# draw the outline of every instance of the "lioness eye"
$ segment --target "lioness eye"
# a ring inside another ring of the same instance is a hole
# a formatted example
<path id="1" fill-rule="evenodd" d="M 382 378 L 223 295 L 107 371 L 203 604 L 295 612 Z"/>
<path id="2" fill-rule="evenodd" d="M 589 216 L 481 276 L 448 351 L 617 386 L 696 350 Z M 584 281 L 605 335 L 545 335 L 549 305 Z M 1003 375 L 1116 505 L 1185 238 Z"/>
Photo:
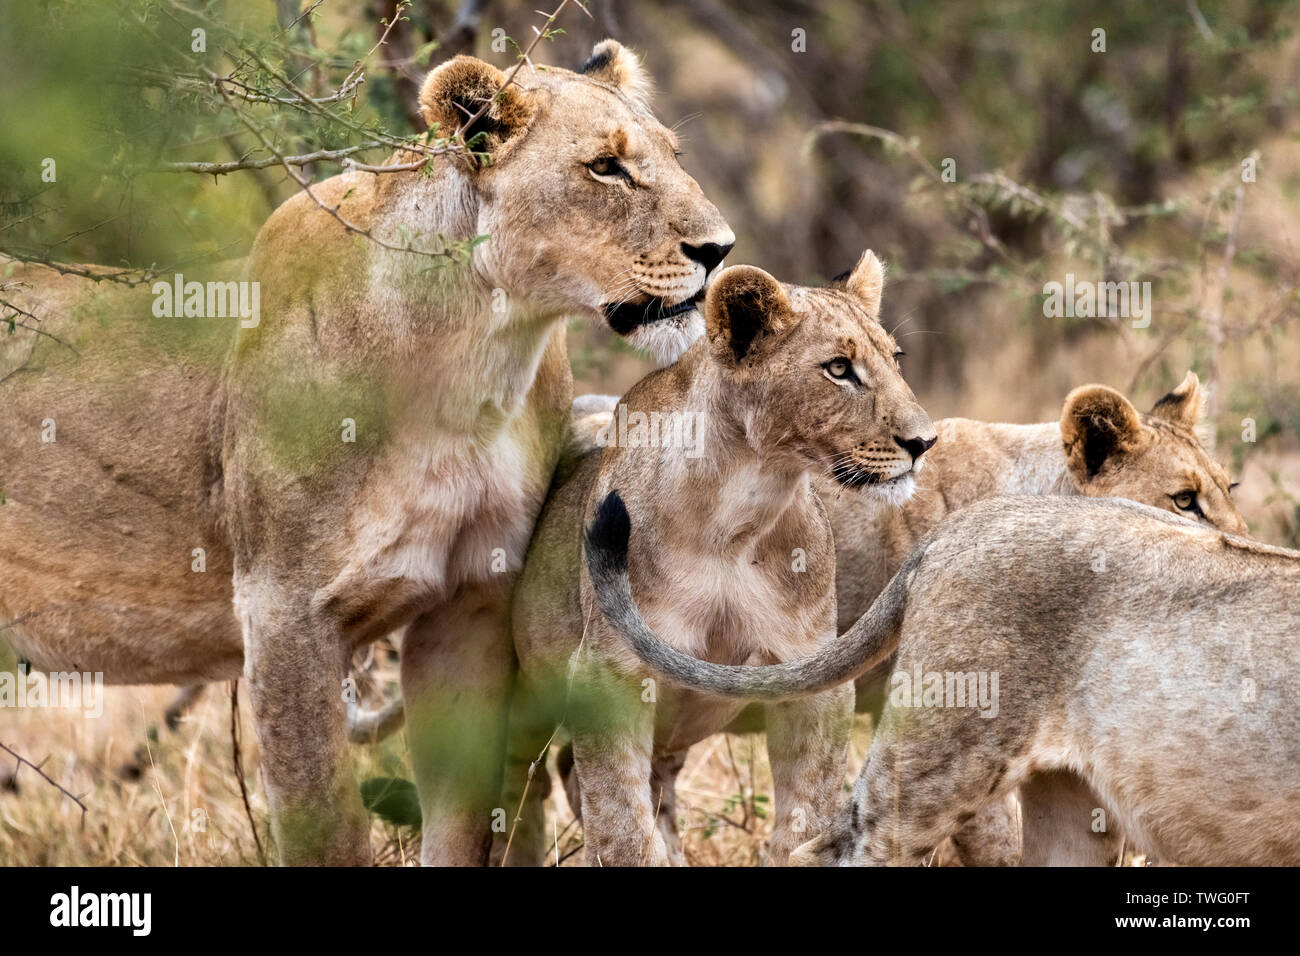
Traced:
<path id="1" fill-rule="evenodd" d="M 1228 489 L 1230 493 L 1236 488 L 1240 486 L 1240 482 L 1233 482 L 1229 485 Z"/>
<path id="2" fill-rule="evenodd" d="M 1196 504 L 1196 496 L 1195 492 L 1189 491 L 1183 491 L 1173 496 L 1173 500 L 1176 506 L 1182 510 L 1191 510 L 1195 508 Z"/>
<path id="3" fill-rule="evenodd" d="M 613 176 L 623 174 L 624 170 L 618 160 L 612 157 L 602 157 L 586 165 L 589 170 L 596 175 L 601 176 Z"/>
<path id="4" fill-rule="evenodd" d="M 825 363 L 824 367 L 833 378 L 840 379 L 845 379 L 850 377 L 851 371 L 851 364 L 845 359 L 840 358 Z"/>

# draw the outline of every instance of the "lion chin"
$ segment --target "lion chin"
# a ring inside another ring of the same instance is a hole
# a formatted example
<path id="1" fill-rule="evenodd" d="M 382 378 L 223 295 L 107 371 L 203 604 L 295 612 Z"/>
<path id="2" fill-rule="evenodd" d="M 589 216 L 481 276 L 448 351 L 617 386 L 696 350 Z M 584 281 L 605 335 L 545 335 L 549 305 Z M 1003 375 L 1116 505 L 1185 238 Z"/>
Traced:
<path id="1" fill-rule="evenodd" d="M 900 507 L 910 501 L 916 490 L 916 482 L 912 471 L 883 483 L 864 486 L 863 491 L 890 507 Z"/>
<path id="2" fill-rule="evenodd" d="M 688 348 L 704 335 L 704 320 L 698 308 L 666 319 L 640 325 L 626 337 L 635 346 L 651 353 L 658 364 L 662 366 L 676 362 Z"/>

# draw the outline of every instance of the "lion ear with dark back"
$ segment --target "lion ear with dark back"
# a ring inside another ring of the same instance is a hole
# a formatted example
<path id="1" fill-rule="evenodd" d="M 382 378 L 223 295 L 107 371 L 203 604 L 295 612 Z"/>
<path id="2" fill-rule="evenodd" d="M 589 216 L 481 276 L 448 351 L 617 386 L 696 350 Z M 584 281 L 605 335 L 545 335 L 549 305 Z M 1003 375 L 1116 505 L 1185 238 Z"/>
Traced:
<path id="1" fill-rule="evenodd" d="M 1061 418 L 1060 429 L 1069 471 L 1080 488 L 1096 477 L 1106 463 L 1116 455 L 1132 450 L 1141 434 L 1141 420 L 1134 406 L 1118 391 L 1103 385 L 1087 385 L 1075 389 L 1067 396 Z"/>
<path id="2" fill-rule="evenodd" d="M 723 269 L 710 285 L 705 304 L 706 331 L 715 357 L 727 364 L 739 365 L 744 359 L 758 351 L 764 343 L 780 336 L 791 327 L 793 314 L 790 301 L 780 283 L 768 273 L 756 267 L 743 265 Z"/>
<path id="3" fill-rule="evenodd" d="M 1177 387 L 1157 401 L 1151 411 L 1151 415 L 1194 430 L 1204 416 L 1206 395 L 1197 375 L 1189 369 L 1184 379 Z"/>
<path id="4" fill-rule="evenodd" d="M 872 250 L 867 249 L 856 265 L 842 280 L 842 288 L 861 302 L 873 318 L 879 318 L 885 278 L 884 266 Z"/>
<path id="5" fill-rule="evenodd" d="M 474 150 L 489 153 L 497 161 L 528 128 L 534 116 L 533 102 L 528 92 L 514 84 L 502 90 L 507 76 L 494 66 L 472 56 L 460 55 L 440 65 L 428 74 L 422 86 L 419 97 L 419 111 L 431 129 L 436 125 L 438 137 L 448 136 L 481 110 L 485 103 L 492 104 L 463 134 L 467 141 L 482 132 L 487 138 Z"/>
<path id="6" fill-rule="evenodd" d="M 1210 386 L 1203 384 L 1195 373 L 1189 370 L 1180 384 L 1156 402 L 1151 411 L 1151 416 L 1180 425 L 1191 430 L 1206 451 L 1213 453 L 1215 446 L 1214 424 L 1206 417 Z"/>
<path id="7" fill-rule="evenodd" d="M 653 93 L 653 81 L 643 66 L 639 56 L 615 40 L 607 39 L 595 45 L 590 57 L 579 71 L 583 75 L 618 88 L 630 99 L 648 109 Z"/>

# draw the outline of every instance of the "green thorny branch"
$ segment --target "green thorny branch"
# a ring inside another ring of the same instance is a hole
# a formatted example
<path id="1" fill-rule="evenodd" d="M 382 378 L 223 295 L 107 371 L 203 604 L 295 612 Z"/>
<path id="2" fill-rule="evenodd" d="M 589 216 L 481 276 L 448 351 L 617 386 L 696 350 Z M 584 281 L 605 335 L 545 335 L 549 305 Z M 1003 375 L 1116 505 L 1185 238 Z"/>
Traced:
<path id="1" fill-rule="evenodd" d="M 1241 266 L 1237 234 L 1247 190 L 1236 165 L 1224 171 L 1203 194 L 1126 207 L 1099 190 L 1087 194 L 1056 196 L 1025 186 L 1001 172 L 983 172 L 965 176 L 948 176 L 923 153 L 917 140 L 887 129 L 842 120 L 819 124 L 806 136 L 804 151 L 810 155 L 820 138 L 841 132 L 881 141 L 889 153 L 905 158 L 918 172 L 912 191 L 937 198 L 960 214 L 963 228 L 973 236 L 974 252 L 965 264 L 916 270 L 894 269 L 898 279 L 936 281 L 953 290 L 976 284 L 998 287 L 1029 297 L 1041 295 L 1055 255 L 1080 260 L 1096 269 L 1102 278 L 1161 281 L 1186 289 L 1186 293 L 1164 311 L 1177 317 L 1138 363 L 1130 391 L 1174 340 L 1196 327 L 1203 327 L 1209 340 L 1211 374 L 1217 371 L 1218 351 L 1223 344 L 1290 322 L 1300 315 L 1300 275 L 1259 251 L 1250 258 L 1260 273 L 1272 276 L 1274 289 L 1255 314 L 1238 315 L 1231 327 L 1225 321 L 1223 306 L 1234 260 Z M 1177 217 L 1184 218 L 1195 253 L 1182 259 L 1148 256 L 1121 242 L 1142 221 Z M 1043 225 L 1041 253 L 1032 257 L 1017 255 L 998 238 L 991 224 L 992 212 L 1011 219 Z M 1223 248 L 1211 283 L 1209 262 L 1216 247 Z M 1257 150 L 1248 159 L 1259 162 Z"/>
<path id="2" fill-rule="evenodd" d="M 445 263 L 465 262 L 474 247 L 487 239 L 486 235 L 458 241 L 434 236 L 433 248 L 425 248 L 403 230 L 400 244 L 390 242 L 343 216 L 340 203 L 328 204 L 317 195 L 309 169 L 322 161 L 377 175 L 406 172 L 428 172 L 436 157 L 456 154 L 471 155 L 476 162 L 491 163 L 491 156 L 479 149 L 486 134 L 465 135 L 515 80 L 524 64 L 536 69 L 530 58 L 538 43 L 563 33 L 553 25 L 571 3 L 590 16 L 582 0 L 561 0 L 551 13 L 541 13 L 543 20 L 496 92 L 447 136 L 436 127 L 415 136 L 399 136 L 355 118 L 356 100 L 366 79 L 366 64 L 386 41 L 411 1 L 400 1 L 376 43 L 354 63 L 334 90 L 313 95 L 298 82 L 306 69 L 334 67 L 329 57 L 318 55 L 299 75 L 273 64 L 273 59 L 286 63 L 304 54 L 287 41 L 289 28 L 314 14 L 325 0 L 318 0 L 273 39 L 241 36 L 212 19 L 206 12 L 173 0 L 163 0 L 151 10 L 185 27 L 180 18 L 203 24 L 232 64 L 224 73 L 206 68 L 195 74 L 132 66 L 121 71 L 141 87 L 156 87 L 197 98 L 206 106 L 233 118 L 257 143 L 231 161 L 162 162 L 134 172 L 184 172 L 219 176 L 243 170 L 262 170 L 278 166 L 321 209 L 352 234 L 387 249 L 430 257 Z M 134 286 L 147 283 L 173 270 L 153 264 L 145 268 L 94 269 L 55 260 L 52 245 L 39 252 L 0 249 L 12 259 L 49 266 L 62 274 Z M 272 128 L 257 111 L 268 111 L 278 120 L 286 113 L 298 116 L 320 127 L 336 126 L 360 140 L 352 144 L 293 153 L 280 146 L 282 123 Z M 388 149 L 410 159 L 385 165 L 369 165 L 353 157 L 373 149 Z M 155 30 L 149 18 L 134 8 L 131 14 L 142 30 Z M 25 314 L 9 302 L 0 301 L 10 320 Z"/>

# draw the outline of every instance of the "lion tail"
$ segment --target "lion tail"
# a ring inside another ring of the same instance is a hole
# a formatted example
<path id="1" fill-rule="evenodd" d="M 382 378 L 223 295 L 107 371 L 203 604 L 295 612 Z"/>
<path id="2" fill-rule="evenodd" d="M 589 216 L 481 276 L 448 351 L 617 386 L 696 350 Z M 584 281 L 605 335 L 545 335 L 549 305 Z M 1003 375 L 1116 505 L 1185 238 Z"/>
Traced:
<path id="1" fill-rule="evenodd" d="M 909 580 L 921 557 L 919 551 L 911 556 L 864 615 L 849 630 L 819 654 L 791 662 L 767 666 L 742 666 L 722 665 L 698 659 L 678 651 L 653 632 L 643 618 L 631 592 L 627 563 L 632 521 L 621 497 L 616 489 L 605 497 L 585 535 L 585 555 L 597 598 L 605 617 L 645 664 L 682 685 L 719 696 L 767 700 L 777 700 L 813 694 L 841 684 L 878 665 L 894 652 L 906 607 Z"/>

